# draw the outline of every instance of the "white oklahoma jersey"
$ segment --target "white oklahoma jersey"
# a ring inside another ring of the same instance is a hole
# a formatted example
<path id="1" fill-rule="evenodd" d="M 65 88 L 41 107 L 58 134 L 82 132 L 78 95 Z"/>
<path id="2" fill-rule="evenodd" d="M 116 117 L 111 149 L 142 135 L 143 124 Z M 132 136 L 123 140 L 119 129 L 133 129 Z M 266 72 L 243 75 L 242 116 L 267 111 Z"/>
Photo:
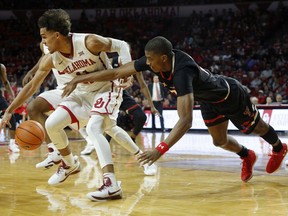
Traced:
<path id="1" fill-rule="evenodd" d="M 68 111 L 71 117 L 73 123 L 80 123 L 79 127 L 83 127 L 89 119 L 90 113 L 108 114 L 112 119 L 116 120 L 119 111 L 119 107 L 122 101 L 122 89 L 116 87 L 121 83 L 117 80 L 111 81 L 88 83 L 79 83 L 76 88 L 68 97 L 64 98 L 60 105 L 62 107 Z M 73 56 L 65 56 L 61 53 L 57 51 L 51 54 L 54 66 L 60 75 L 65 74 L 69 74 L 74 77 L 78 75 L 90 73 L 112 68 L 111 64 L 106 52 L 101 52 L 97 55 L 92 54 L 86 47 L 85 39 L 88 34 L 70 33 L 72 34 Z"/>
<path id="2" fill-rule="evenodd" d="M 66 73 L 64 74 L 60 74 L 57 69 L 53 68 L 52 71 L 54 76 L 56 80 L 57 86 L 56 88 L 61 90 L 62 92 L 64 87 L 65 87 L 65 83 L 66 83 L 72 80 L 73 79 L 73 75 L 72 77 L 71 74 Z M 49 54 L 49 51 L 47 46 L 43 44 L 43 53 L 45 54 Z"/>
<path id="3" fill-rule="evenodd" d="M 61 74 L 61 76 L 55 68 L 53 68 L 52 71 L 54 76 L 56 80 L 57 85 L 56 89 L 46 91 L 37 96 L 45 100 L 49 104 L 50 108 L 50 112 L 46 113 L 47 115 L 51 114 L 52 111 L 54 111 L 63 99 L 62 96 L 64 86 L 65 88 L 65 83 L 66 83 L 72 80 L 73 78 L 74 77 L 69 74 Z M 49 54 L 49 52 L 48 47 L 41 43 L 42 47 L 41 51 L 42 50 L 44 54 Z"/>

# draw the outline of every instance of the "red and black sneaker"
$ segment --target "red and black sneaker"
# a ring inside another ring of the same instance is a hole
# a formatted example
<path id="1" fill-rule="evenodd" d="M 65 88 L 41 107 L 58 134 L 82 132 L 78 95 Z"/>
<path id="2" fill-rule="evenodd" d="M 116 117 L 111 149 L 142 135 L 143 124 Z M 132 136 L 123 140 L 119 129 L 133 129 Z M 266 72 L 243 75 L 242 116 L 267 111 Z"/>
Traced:
<path id="1" fill-rule="evenodd" d="M 241 177 L 242 181 L 247 182 L 253 177 L 253 175 L 254 165 L 257 159 L 257 157 L 254 151 L 253 150 L 249 150 L 248 152 L 248 156 L 246 157 L 241 157 L 242 161 L 242 168 Z"/>
<path id="2" fill-rule="evenodd" d="M 287 144 L 282 143 L 283 147 L 281 151 L 279 152 L 274 152 L 273 150 L 270 158 L 267 164 L 266 168 L 266 172 L 270 174 L 278 170 L 281 166 L 282 162 L 285 157 L 287 153 Z"/>

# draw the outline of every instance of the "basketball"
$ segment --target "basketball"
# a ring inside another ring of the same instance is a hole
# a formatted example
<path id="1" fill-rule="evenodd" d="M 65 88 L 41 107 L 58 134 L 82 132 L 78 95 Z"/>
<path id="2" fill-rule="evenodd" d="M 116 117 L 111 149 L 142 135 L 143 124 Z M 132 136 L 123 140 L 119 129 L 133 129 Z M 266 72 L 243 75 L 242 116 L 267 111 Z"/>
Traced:
<path id="1" fill-rule="evenodd" d="M 15 134 L 15 141 L 18 145 L 20 147 L 27 150 L 33 150 L 39 147 L 45 139 L 45 131 L 42 125 L 36 121 L 32 120 L 28 120 L 23 122 L 17 127 Z"/>

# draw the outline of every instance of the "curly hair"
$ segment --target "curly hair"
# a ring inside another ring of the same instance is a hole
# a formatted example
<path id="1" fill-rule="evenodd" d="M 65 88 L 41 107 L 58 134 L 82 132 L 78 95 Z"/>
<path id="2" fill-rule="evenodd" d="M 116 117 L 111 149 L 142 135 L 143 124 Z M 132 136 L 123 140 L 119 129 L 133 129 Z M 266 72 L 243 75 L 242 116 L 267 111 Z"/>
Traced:
<path id="1" fill-rule="evenodd" d="M 71 20 L 69 15 L 65 10 L 61 9 L 49 9 L 51 10 L 47 10 L 38 20 L 38 27 L 41 28 L 46 28 L 48 32 L 49 31 L 53 31 L 58 32 L 63 35 L 66 36 L 68 35 L 71 29 Z"/>

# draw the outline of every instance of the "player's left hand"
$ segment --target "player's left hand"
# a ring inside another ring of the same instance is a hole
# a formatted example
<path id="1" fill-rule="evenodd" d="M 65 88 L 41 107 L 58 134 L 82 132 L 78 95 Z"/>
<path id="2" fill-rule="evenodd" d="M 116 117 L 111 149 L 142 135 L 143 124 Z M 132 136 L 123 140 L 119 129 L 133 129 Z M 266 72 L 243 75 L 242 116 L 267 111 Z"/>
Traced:
<path id="1" fill-rule="evenodd" d="M 12 127 L 10 123 L 10 120 L 12 116 L 12 113 L 10 113 L 6 111 L 3 116 L 0 124 L 0 129 L 2 129 L 6 127 L 6 125 L 8 125 L 10 129 Z"/>
<path id="2" fill-rule="evenodd" d="M 137 159 L 140 164 L 143 165 L 148 163 L 149 167 L 151 165 L 161 157 L 161 156 L 160 152 L 155 149 L 152 151 L 146 151 L 140 154 Z"/>
<path id="3" fill-rule="evenodd" d="M 129 88 L 133 86 L 134 79 L 133 76 L 129 76 L 124 82 L 120 82 L 120 84 L 116 87 L 121 88 L 125 89 L 124 90 Z"/>
<path id="4" fill-rule="evenodd" d="M 69 96 L 74 90 L 77 86 L 78 85 L 74 83 L 73 80 L 67 83 L 65 83 L 66 85 L 63 89 L 62 96 L 61 94 L 62 98 L 66 96 Z"/>

